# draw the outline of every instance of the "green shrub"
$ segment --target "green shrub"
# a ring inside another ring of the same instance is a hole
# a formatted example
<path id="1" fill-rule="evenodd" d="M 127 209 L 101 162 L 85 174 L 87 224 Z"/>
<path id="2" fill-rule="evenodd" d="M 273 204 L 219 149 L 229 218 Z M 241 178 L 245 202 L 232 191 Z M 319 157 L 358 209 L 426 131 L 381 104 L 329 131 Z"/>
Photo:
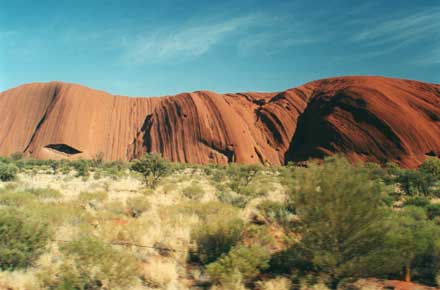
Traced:
<path id="1" fill-rule="evenodd" d="M 75 169 L 77 173 L 76 176 L 79 177 L 88 177 L 89 175 L 89 170 L 90 166 L 88 161 L 80 159 L 71 162 L 71 166 Z"/>
<path id="2" fill-rule="evenodd" d="M 188 198 L 191 199 L 198 200 L 202 198 L 204 194 L 204 191 L 200 184 L 193 182 L 192 184 L 186 187 L 182 190 L 183 195 Z"/>
<path id="3" fill-rule="evenodd" d="M 108 289 L 128 289 L 136 282 L 139 272 L 138 264 L 134 256 L 128 252 L 114 248 L 110 245 L 106 244 L 95 238 L 89 237 L 84 237 L 68 243 L 61 247 L 61 250 L 64 255 L 65 262 L 63 264 L 61 273 L 59 273 L 59 279 L 53 281 L 49 289 L 100 289 L 105 285 Z"/>
<path id="4" fill-rule="evenodd" d="M 149 201 L 144 197 L 132 197 L 127 199 L 126 204 L 129 215 L 135 218 L 139 217 L 142 213 L 148 211 L 151 207 L 151 205 Z"/>
<path id="5" fill-rule="evenodd" d="M 429 219 L 433 220 L 434 219 L 440 216 L 440 204 L 429 204 L 426 208 L 427 214 Z"/>
<path id="6" fill-rule="evenodd" d="M 19 212 L 1 209 L 0 214 L 0 269 L 5 270 L 13 270 L 17 268 L 24 268 L 30 266 L 40 255 L 44 250 L 50 238 L 50 232 L 48 226 L 38 221 L 33 220 Z"/>
<path id="7" fill-rule="evenodd" d="M 404 206 L 414 206 L 421 207 L 425 208 L 426 207 L 430 204 L 430 200 L 426 197 L 422 196 L 412 196 L 414 197 L 410 197 L 404 202 Z"/>
<path id="8" fill-rule="evenodd" d="M 399 275 L 407 281 L 409 281 L 413 278 L 427 284 L 435 283 L 435 273 L 439 266 L 438 261 L 440 250 L 440 227 L 434 222 L 429 220 L 424 208 L 413 206 L 407 206 L 400 211 L 393 213 L 393 217 L 390 221 L 391 225 L 389 230 L 383 247 L 394 253 L 388 263 L 396 265 L 394 275 Z M 402 274 L 402 269 L 405 269 Z"/>
<path id="9" fill-rule="evenodd" d="M 261 166 L 257 165 L 249 165 L 233 164 L 229 164 L 226 170 L 226 173 L 229 179 L 228 184 L 232 190 L 238 193 L 242 193 L 245 188 L 250 185 L 255 176 L 261 171 Z"/>
<path id="10" fill-rule="evenodd" d="M 383 262 L 391 258 L 385 253 L 379 257 L 378 253 L 382 250 L 388 228 L 384 222 L 387 214 L 383 206 L 383 186 L 381 182 L 373 178 L 369 169 L 359 165 L 353 165 L 344 158 L 325 158 L 323 165 L 309 164 L 309 167 L 299 171 L 296 179 L 297 183 L 292 189 L 296 211 L 301 222 L 298 232 L 302 237 L 298 247 L 313 257 L 311 262 L 324 273 L 328 274 L 331 278 L 332 288 L 336 288 L 339 282 L 346 277 L 355 277 L 387 273 L 387 269 L 382 268 L 388 266 Z"/>
<path id="11" fill-rule="evenodd" d="M 222 190 L 217 192 L 217 196 L 219 200 L 223 203 L 229 204 L 235 207 L 242 208 L 246 207 L 247 203 L 249 202 L 251 198 L 249 196 L 245 196 L 237 193 L 226 190 Z"/>
<path id="12" fill-rule="evenodd" d="M 229 253 L 221 257 L 216 261 L 210 264 L 206 267 L 206 271 L 210 279 L 216 284 L 220 284 L 224 286 L 233 285 L 241 281 L 247 283 L 256 277 L 260 272 L 268 267 L 268 263 L 270 256 L 269 252 L 263 247 L 254 245 L 249 247 L 240 245 L 231 249 Z"/>
<path id="13" fill-rule="evenodd" d="M 133 161 L 131 168 L 132 170 L 142 174 L 145 184 L 151 188 L 155 188 L 159 180 L 170 172 L 170 166 L 169 162 L 164 159 L 158 154 L 145 154 L 141 159 Z"/>
<path id="14" fill-rule="evenodd" d="M 18 171 L 18 168 L 13 164 L 8 164 L 0 162 L 0 181 L 11 181 L 15 179 L 17 175 Z"/>
<path id="15" fill-rule="evenodd" d="M 294 205 L 281 202 L 277 202 L 268 200 L 265 200 L 258 205 L 257 208 L 268 221 L 274 223 L 278 223 L 284 227 L 288 227 L 290 217 L 295 214 L 295 210 Z"/>
<path id="16" fill-rule="evenodd" d="M 198 259 L 203 264 L 207 264 L 213 262 L 223 254 L 227 253 L 239 240 L 243 229 L 243 222 L 240 218 L 227 216 L 218 215 L 217 217 L 212 216 L 206 221 L 201 223 L 192 233 L 192 238 L 196 243 L 197 248 L 192 254 L 193 258 Z"/>

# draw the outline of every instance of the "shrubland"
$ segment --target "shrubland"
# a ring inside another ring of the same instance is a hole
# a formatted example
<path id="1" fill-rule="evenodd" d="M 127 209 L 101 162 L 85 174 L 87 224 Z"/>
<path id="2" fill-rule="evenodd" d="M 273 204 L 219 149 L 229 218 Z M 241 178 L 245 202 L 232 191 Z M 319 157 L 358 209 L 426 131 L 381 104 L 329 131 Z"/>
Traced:
<path id="1" fill-rule="evenodd" d="M 418 169 L 403 169 L 394 164 L 351 163 L 342 157 L 331 157 L 299 167 L 294 164 L 278 167 L 232 164 L 227 166 L 174 164 L 164 160 L 157 154 L 147 155 L 131 162 L 106 162 L 99 153 L 91 160 L 33 160 L 16 153 L 9 158 L 0 158 L 0 288 L 13 289 L 245 289 L 265 290 L 276 289 L 343 289 L 357 280 L 367 278 L 406 280 L 433 286 L 440 281 L 440 159 L 428 158 Z"/>

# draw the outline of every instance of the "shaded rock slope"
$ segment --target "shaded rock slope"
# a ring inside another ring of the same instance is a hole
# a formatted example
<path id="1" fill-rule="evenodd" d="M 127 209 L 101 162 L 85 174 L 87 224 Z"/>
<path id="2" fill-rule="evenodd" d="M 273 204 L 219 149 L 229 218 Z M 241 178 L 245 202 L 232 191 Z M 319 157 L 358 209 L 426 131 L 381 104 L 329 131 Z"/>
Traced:
<path id="1" fill-rule="evenodd" d="M 167 159 L 179 162 L 224 164 L 228 162 L 281 164 L 291 161 L 302 161 L 338 153 L 345 154 L 354 160 L 381 162 L 393 161 L 407 167 L 417 166 L 429 155 L 440 156 L 440 85 L 380 77 L 340 77 L 311 82 L 299 87 L 276 93 L 251 93 L 219 94 L 207 91 L 200 91 L 172 96 L 145 98 L 133 98 L 112 95 L 78 85 L 58 82 L 26 84 L 0 93 L 0 155 L 6 156 L 18 152 L 38 158 L 92 158 L 101 152 L 107 160 L 131 160 L 147 152 L 159 152 Z"/>

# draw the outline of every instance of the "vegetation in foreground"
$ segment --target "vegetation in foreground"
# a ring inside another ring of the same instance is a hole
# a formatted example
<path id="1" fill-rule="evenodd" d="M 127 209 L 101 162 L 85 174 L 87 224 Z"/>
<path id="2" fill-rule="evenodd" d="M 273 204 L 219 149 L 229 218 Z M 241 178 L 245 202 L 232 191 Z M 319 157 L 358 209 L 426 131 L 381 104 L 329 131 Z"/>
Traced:
<path id="1" fill-rule="evenodd" d="M 309 163 L 307 167 L 263 167 L 252 165 L 207 166 L 172 164 L 153 154 L 132 162 L 106 162 L 101 159 L 72 161 L 28 160 L 17 154 L 0 160 L 0 288 L 13 289 L 233 289 L 353 289 L 356 281 L 362 278 L 397 279 L 435 286 L 440 280 L 440 159 L 428 158 L 419 169 L 409 170 L 401 169 L 395 165 L 353 164 L 342 158 L 328 158 L 321 164 Z"/>

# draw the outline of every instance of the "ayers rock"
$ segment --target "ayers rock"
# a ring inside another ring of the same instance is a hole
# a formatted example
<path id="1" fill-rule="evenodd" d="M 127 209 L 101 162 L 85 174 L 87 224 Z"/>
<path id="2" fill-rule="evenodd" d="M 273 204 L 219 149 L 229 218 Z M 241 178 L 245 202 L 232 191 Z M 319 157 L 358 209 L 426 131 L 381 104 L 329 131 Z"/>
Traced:
<path id="1" fill-rule="evenodd" d="M 220 94 L 204 91 L 162 97 L 134 98 L 113 95 L 78 85 L 58 82 L 26 84 L 0 93 L 0 155 L 6 156 L 18 152 L 37 158 L 92 158 L 101 152 L 107 160 L 131 160 L 147 152 L 159 152 L 167 159 L 179 162 L 202 163 L 225 163 L 230 162 L 283 164 L 289 161 L 302 161 L 342 152 L 353 160 L 362 160 L 382 163 L 389 161 L 396 162 L 406 167 L 418 166 L 428 155 L 440 156 L 440 85 L 380 77 L 340 77 L 311 82 L 299 87 L 276 93 L 250 93 Z"/>

